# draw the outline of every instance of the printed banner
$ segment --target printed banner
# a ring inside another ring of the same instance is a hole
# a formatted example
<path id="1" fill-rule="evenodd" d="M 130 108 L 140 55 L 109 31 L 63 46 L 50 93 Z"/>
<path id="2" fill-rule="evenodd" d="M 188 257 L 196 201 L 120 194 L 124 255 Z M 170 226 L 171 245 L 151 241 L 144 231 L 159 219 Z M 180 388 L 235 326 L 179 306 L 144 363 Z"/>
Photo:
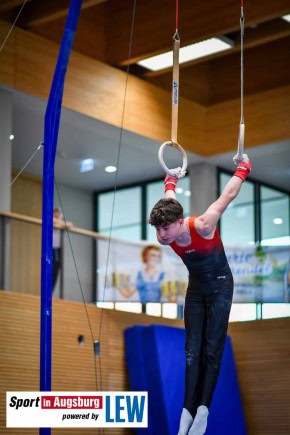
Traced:
<path id="1" fill-rule="evenodd" d="M 234 302 L 239 303 L 247 302 L 264 303 L 290 302 L 290 265 L 289 261 L 290 255 L 290 248 L 281 246 L 279 247 L 259 247 L 229 248 L 225 248 L 228 261 L 234 277 Z"/>
<path id="2" fill-rule="evenodd" d="M 112 240 L 110 245 L 109 258 L 108 254 L 109 244 L 107 240 L 97 240 L 97 275 L 98 301 L 123 302 L 172 302 L 183 305 L 188 282 L 188 272 L 181 259 L 173 251 L 170 247 L 153 245 L 145 242 L 134 243 Z M 225 247 L 226 254 L 234 277 L 234 295 L 233 302 L 242 303 L 290 302 L 290 247 L 275 247 L 247 246 L 242 248 L 230 247 Z"/>
<path id="3" fill-rule="evenodd" d="M 121 428 L 144 428 L 148 427 L 148 392 L 6 392 L 6 427 L 11 428 L 51 428 L 98 427 L 106 428 L 110 427 Z"/>

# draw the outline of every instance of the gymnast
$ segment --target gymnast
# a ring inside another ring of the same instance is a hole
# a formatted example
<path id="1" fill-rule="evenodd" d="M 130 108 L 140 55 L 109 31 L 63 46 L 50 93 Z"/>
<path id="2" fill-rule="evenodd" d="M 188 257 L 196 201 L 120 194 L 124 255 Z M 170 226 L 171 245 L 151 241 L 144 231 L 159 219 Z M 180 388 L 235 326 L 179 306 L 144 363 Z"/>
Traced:
<path id="1" fill-rule="evenodd" d="M 186 359 L 185 382 L 185 394 L 178 435 L 203 435 L 206 430 L 208 414 L 219 373 L 226 338 L 233 293 L 233 277 L 228 263 L 217 227 L 219 219 L 228 206 L 237 196 L 252 167 L 247 154 L 243 154 L 242 160 L 239 164 L 236 171 L 225 187 L 219 198 L 200 216 L 183 218 L 183 208 L 176 199 L 175 189 L 179 178 L 167 175 L 164 182 L 165 186 L 165 196 L 155 204 L 150 215 L 149 223 L 155 227 L 158 241 L 163 245 L 169 245 L 179 255 L 189 271 L 189 282 L 185 300 L 184 319 L 186 335 L 185 350 Z"/>

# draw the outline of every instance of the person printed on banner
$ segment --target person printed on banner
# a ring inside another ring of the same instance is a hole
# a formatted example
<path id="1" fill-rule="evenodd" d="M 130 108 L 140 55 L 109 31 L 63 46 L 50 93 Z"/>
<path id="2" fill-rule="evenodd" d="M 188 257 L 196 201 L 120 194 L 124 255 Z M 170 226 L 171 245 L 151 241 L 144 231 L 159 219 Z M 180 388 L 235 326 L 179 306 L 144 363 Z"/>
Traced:
<path id="1" fill-rule="evenodd" d="M 142 249 L 141 253 L 141 257 L 143 265 L 142 269 L 137 272 L 136 280 L 133 286 L 119 288 L 120 293 L 124 296 L 129 299 L 138 291 L 139 301 L 144 304 L 148 302 L 161 302 L 161 286 L 165 276 L 165 273 L 160 268 L 162 260 L 162 253 L 160 248 L 155 245 L 149 245 Z"/>
<path id="2" fill-rule="evenodd" d="M 155 227 L 157 238 L 161 245 L 169 245 L 176 254 L 180 256 L 188 270 L 189 276 L 189 282 L 185 299 L 184 313 L 185 333 L 185 389 L 183 406 L 178 435 L 202 435 L 206 432 L 208 414 L 219 373 L 226 338 L 233 293 L 233 278 L 217 227 L 218 222 L 224 212 L 229 205 L 237 196 L 252 167 L 247 155 L 243 154 L 243 158 L 232 177 L 228 182 L 219 198 L 201 215 L 184 218 L 182 205 L 176 200 L 175 189 L 178 181 L 177 177 L 167 176 L 164 181 L 165 187 L 165 197 L 157 202 L 151 211 L 149 223 Z"/>
<path id="3" fill-rule="evenodd" d="M 63 216 L 62 211 L 58 208 L 54 208 L 53 215 L 53 264 L 52 289 L 52 293 L 55 289 L 55 288 L 62 263 L 62 242 L 61 231 L 73 227 L 72 222 L 63 222 Z"/>

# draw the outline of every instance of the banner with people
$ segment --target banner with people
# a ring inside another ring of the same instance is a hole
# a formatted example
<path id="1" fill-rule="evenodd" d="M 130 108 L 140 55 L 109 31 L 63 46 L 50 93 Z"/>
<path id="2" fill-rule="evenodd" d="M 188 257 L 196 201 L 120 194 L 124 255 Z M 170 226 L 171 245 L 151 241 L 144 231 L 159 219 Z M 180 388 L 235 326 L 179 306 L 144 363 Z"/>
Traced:
<path id="1" fill-rule="evenodd" d="M 188 281 L 188 271 L 180 258 L 168 247 L 142 242 L 135 243 L 112 239 L 109 246 L 109 241 L 100 239 L 97 243 L 97 300 L 101 302 L 173 302 L 179 304 L 184 304 Z M 290 247 L 284 246 L 275 247 L 247 246 L 245 247 L 225 247 L 226 254 L 234 277 L 234 294 L 233 303 L 243 303 L 290 302 Z"/>

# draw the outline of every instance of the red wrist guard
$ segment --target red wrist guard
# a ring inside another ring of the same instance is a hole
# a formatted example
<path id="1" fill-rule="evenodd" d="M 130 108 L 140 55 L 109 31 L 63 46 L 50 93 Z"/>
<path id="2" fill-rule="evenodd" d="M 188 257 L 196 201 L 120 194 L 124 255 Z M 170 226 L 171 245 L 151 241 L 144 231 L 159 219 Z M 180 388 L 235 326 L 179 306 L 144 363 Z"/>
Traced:
<path id="1" fill-rule="evenodd" d="M 165 188 L 165 192 L 169 190 L 173 190 L 175 193 L 175 189 L 177 184 L 178 179 L 174 177 L 168 176 L 167 175 L 164 181 Z"/>
<path id="2" fill-rule="evenodd" d="M 250 161 L 243 161 L 241 162 L 240 162 L 234 175 L 238 177 L 244 182 L 251 171 L 252 167 L 252 165 Z"/>

